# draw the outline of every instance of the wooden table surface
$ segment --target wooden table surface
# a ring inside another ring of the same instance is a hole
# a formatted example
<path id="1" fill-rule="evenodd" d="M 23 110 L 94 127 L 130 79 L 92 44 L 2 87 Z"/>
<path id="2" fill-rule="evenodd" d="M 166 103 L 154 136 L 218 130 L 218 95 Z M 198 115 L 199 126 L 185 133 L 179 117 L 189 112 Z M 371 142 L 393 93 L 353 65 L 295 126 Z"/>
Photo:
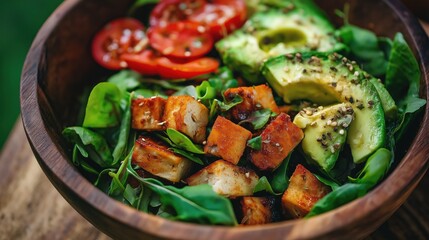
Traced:
<path id="1" fill-rule="evenodd" d="M 0 154 L 0 240 L 13 239 L 46 239 L 53 240 L 74 239 L 78 240 L 87 239 L 111 239 L 99 231 L 81 216 L 66 202 L 49 181 L 40 168 L 27 141 L 23 127 L 20 120 L 18 120 Z M 371 235 L 367 239 L 429 239 L 429 174 L 428 172 L 406 202 L 394 213 L 390 219 Z M 429 34 L 429 24 L 423 23 L 425 29 Z"/>

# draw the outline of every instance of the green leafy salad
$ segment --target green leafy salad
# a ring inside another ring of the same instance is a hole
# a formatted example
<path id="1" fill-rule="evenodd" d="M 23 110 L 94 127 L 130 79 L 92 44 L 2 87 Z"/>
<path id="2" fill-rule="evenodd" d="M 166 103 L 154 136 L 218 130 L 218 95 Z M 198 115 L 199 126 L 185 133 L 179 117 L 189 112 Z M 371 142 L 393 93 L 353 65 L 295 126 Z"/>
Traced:
<path id="1" fill-rule="evenodd" d="M 334 209 L 363 196 L 380 183 L 395 165 L 395 148 L 426 102 L 419 97 L 420 69 L 417 61 L 402 34 L 398 33 L 391 39 L 348 23 L 348 9 L 336 12 L 346 23 L 337 29 L 311 0 L 234 0 L 230 1 L 176 0 L 155 1 L 139 0 L 130 9 L 129 16 L 112 20 L 93 37 L 92 56 L 100 66 L 109 70 L 109 76 L 90 88 L 81 97 L 82 109 L 75 126 L 64 128 L 63 135 L 70 144 L 70 153 L 73 163 L 88 180 L 111 197 L 140 211 L 173 220 L 213 225 L 254 225 L 315 216 Z M 139 9 L 149 10 L 143 17 Z"/>

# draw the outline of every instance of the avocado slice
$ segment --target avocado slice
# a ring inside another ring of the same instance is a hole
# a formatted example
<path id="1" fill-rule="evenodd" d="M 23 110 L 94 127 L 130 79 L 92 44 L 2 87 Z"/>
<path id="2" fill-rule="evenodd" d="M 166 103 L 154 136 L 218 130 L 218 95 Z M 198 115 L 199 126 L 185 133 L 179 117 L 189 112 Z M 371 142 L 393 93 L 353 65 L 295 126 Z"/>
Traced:
<path id="1" fill-rule="evenodd" d="M 365 162 L 366 158 L 379 148 L 384 146 L 386 134 L 386 126 L 384 113 L 381 101 L 375 88 L 369 80 L 371 77 L 358 67 L 356 63 L 345 58 L 336 53 L 332 54 L 300 54 L 298 53 L 281 56 L 269 60 L 262 66 L 262 73 L 278 95 L 282 97 L 285 102 L 289 103 L 295 100 L 304 99 L 309 100 L 314 103 L 325 105 L 342 102 L 349 102 L 353 109 L 355 117 L 348 131 L 347 142 L 350 146 L 353 159 L 355 163 Z"/>
<path id="2" fill-rule="evenodd" d="M 285 7 L 288 2 L 293 4 L 281 10 L 271 10 L 254 14 L 245 24 L 241 29 L 234 32 L 230 35 L 216 43 L 216 48 L 220 54 L 225 65 L 237 71 L 249 82 L 253 84 L 261 83 L 264 80 L 260 73 L 260 67 L 268 58 L 288 53 L 292 53 L 300 51 L 308 51 L 329 52 L 338 51 L 344 48 L 343 44 L 337 42 L 333 34 L 335 30 L 332 25 L 318 8 L 312 2 L 307 0 L 302 2 L 298 1 L 284 1 Z"/>
<path id="3" fill-rule="evenodd" d="M 341 103 L 325 107 L 321 106 L 316 108 L 312 107 L 305 108 L 298 113 L 294 119 L 293 123 L 304 130 L 304 137 L 301 143 L 302 150 L 309 161 L 319 166 L 324 172 L 329 173 L 335 165 L 339 155 L 346 141 L 347 133 L 348 129 L 352 122 L 354 115 L 353 109 L 350 103 Z"/>

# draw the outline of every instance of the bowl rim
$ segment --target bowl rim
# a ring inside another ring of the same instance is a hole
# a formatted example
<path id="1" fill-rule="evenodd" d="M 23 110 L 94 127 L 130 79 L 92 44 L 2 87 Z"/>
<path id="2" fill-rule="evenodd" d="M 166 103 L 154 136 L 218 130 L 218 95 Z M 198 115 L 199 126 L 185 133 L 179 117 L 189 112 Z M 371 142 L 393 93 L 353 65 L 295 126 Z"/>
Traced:
<path id="1" fill-rule="evenodd" d="M 42 116 L 43 111 L 37 103 L 45 96 L 38 83 L 38 67 L 41 62 L 44 49 L 44 44 L 54 30 L 57 22 L 66 16 L 68 11 L 79 5 L 83 0 L 69 0 L 63 2 L 53 13 L 43 25 L 32 44 L 25 61 L 21 77 L 20 95 L 21 107 L 21 117 L 28 141 L 41 167 L 52 183 L 74 208 L 95 225 L 98 225 L 86 216 L 75 204 L 67 199 L 64 187 L 68 189 L 80 200 L 117 222 L 155 237 L 168 238 L 172 236 L 176 238 L 198 238 L 206 235 L 215 229 L 218 235 L 233 238 L 246 236 L 251 239 L 275 232 L 280 239 L 286 232 L 290 238 L 314 238 L 320 235 L 326 235 L 336 231 L 343 226 L 368 218 L 370 212 L 383 212 L 382 205 L 386 202 L 390 202 L 397 209 L 403 203 L 398 200 L 408 196 L 423 176 L 429 166 L 428 161 L 429 143 L 425 139 L 429 132 L 423 126 L 429 122 L 429 104 L 426 105 L 421 124 L 417 134 L 404 157 L 396 167 L 384 181 L 363 197 L 329 212 L 307 219 L 285 221 L 261 226 L 232 227 L 203 225 L 173 221 L 138 211 L 113 199 L 98 189 L 78 172 L 76 168 L 70 163 L 64 153 L 49 146 L 56 146 L 48 133 L 49 126 L 43 121 Z M 404 25 L 409 36 L 408 43 L 416 47 L 424 84 L 420 87 L 429 101 L 429 39 L 417 20 L 405 7 L 399 0 L 383 0 Z M 339 216 L 353 216 L 351 217 L 342 217 L 340 221 L 328 221 Z M 372 211 L 355 211 L 363 207 Z M 393 213 L 385 213 L 385 219 Z M 377 201 L 372 200 L 372 196 L 377 196 Z M 138 219 L 138 221 L 126 221 L 130 219 Z M 63 166 L 57 162 L 64 162 Z"/>

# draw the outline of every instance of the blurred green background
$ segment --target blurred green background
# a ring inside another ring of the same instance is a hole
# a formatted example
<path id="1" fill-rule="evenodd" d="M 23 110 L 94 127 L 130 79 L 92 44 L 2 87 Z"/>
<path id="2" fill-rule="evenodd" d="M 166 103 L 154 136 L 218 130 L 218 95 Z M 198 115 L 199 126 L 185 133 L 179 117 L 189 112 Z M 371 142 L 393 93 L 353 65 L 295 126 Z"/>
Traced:
<path id="1" fill-rule="evenodd" d="M 60 0 L 42 0 L 36 1 L 24 0 L 6 1 L 0 1 L 0 49 L 1 53 L 0 58 L 0 149 L 1 149 L 9 133 L 19 116 L 19 90 L 21 69 L 27 52 L 38 30 L 49 16 L 62 1 Z"/>

